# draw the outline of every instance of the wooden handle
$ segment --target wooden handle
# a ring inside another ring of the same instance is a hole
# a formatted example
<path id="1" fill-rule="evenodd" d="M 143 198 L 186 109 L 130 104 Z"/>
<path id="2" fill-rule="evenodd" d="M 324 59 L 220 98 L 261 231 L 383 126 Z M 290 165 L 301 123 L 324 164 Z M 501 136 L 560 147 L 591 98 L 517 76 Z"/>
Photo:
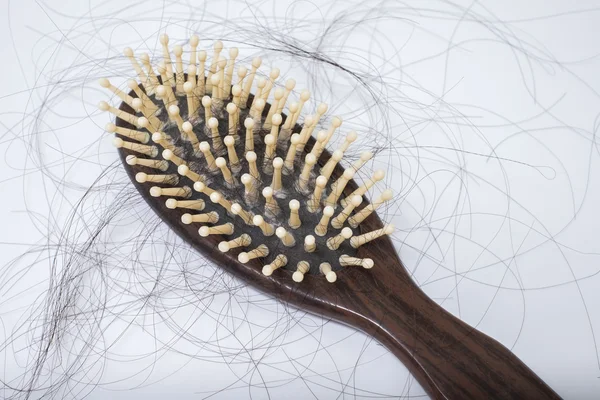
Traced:
<path id="1" fill-rule="evenodd" d="M 561 399 L 558 395 L 508 349 L 495 340 L 469 326 L 446 311 L 426 296 L 410 279 L 407 274 L 400 274 L 387 296 L 377 296 L 380 303 L 371 302 L 370 307 L 375 317 L 370 321 L 374 330 L 369 332 L 397 356 L 408 368 L 428 393 L 435 399 Z"/>

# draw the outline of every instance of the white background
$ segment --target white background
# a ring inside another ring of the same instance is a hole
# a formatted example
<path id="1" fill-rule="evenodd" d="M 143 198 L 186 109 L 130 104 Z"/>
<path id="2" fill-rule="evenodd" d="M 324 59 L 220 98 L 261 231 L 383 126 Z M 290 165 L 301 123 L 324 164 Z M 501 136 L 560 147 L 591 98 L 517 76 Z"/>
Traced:
<path id="1" fill-rule="evenodd" d="M 401 256 L 421 287 L 445 308 L 505 344 L 566 399 L 591 399 L 600 396 L 599 352 L 596 343 L 600 329 L 599 157 L 596 135 L 600 87 L 597 32 L 600 14 L 594 1 L 489 1 L 468 3 L 416 2 L 220 2 L 204 3 L 40 1 L 3 1 L 0 27 L 3 87 L 0 97 L 1 168 L 0 293 L 2 395 L 19 397 L 10 387 L 24 388 L 31 373 L 40 314 L 51 276 L 60 276 L 77 243 L 91 233 L 82 228 L 110 206 L 114 196 L 100 190 L 69 220 L 83 193 L 117 157 L 102 127 L 110 118 L 96 111 L 95 103 L 111 96 L 99 90 L 95 80 L 106 75 L 119 85 L 134 72 L 120 54 L 124 46 L 153 53 L 158 33 L 167 31 L 175 43 L 196 32 L 207 49 L 215 38 L 237 45 L 246 61 L 256 54 L 265 54 L 265 66 L 273 64 L 313 92 L 313 99 L 330 103 L 330 115 L 342 114 L 346 131 L 353 127 L 363 135 L 356 148 L 378 147 L 379 153 L 369 169 L 386 168 L 386 184 L 395 190 L 398 200 L 383 213 L 399 230 L 394 236 Z M 162 292 L 147 305 L 121 308 L 119 319 L 107 315 L 95 326 L 89 309 L 84 323 L 66 322 L 61 352 L 51 354 L 33 396 L 38 397 L 55 387 L 55 397 L 124 398 L 277 398 L 393 398 L 424 394 L 402 365 L 371 339 L 348 328 L 290 311 L 248 289 L 237 290 L 224 277 L 231 294 L 212 296 L 205 315 L 187 322 L 199 309 L 167 307 L 174 292 Z M 145 229 L 156 223 L 137 202 L 128 208 L 127 219 L 104 239 L 103 268 L 135 268 L 126 262 L 136 250 L 129 247 L 136 220 L 148 220 Z M 280 38 L 366 74 L 379 104 L 350 78 L 331 67 L 253 47 L 268 44 L 276 48 Z M 94 281 L 95 270 L 79 274 L 82 299 L 107 282 Z M 82 341 L 101 335 L 83 366 L 75 361 Z M 150 245 L 161 249 L 179 241 L 163 229 Z M 183 326 L 197 336 L 198 342 L 177 340 Z M 157 318 L 154 306 L 179 312 Z M 219 336 L 221 328 L 238 327 L 233 335 Z M 95 264 L 75 258 L 76 269 Z M 112 289 L 119 279 L 106 272 Z M 123 175 L 111 170 L 107 181 Z M 112 305 L 132 300 L 114 297 Z M 168 321 L 185 321 L 175 329 Z M 201 349 L 202 340 L 215 346 Z M 97 331 L 75 330 L 83 325 Z"/>

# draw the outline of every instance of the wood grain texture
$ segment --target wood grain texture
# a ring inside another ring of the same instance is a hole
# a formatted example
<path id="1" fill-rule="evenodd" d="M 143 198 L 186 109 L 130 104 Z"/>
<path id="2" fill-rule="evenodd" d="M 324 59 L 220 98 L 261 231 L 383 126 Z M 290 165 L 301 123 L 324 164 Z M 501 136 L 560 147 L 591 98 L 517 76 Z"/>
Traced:
<path id="1" fill-rule="evenodd" d="M 425 295 L 415 284 L 402 264 L 389 237 L 380 238 L 358 249 L 358 256 L 372 258 L 375 262 L 375 269 L 347 268 L 338 272 L 338 281 L 331 285 L 322 276 L 307 274 L 303 283 L 295 283 L 291 277 L 293 272 L 283 269 L 278 270 L 269 278 L 261 273 L 262 263 L 258 259 L 244 265 L 237 260 L 238 251 L 220 252 L 216 246 L 224 237 L 214 235 L 204 238 L 198 235 L 197 226 L 180 224 L 180 217 L 185 211 L 167 209 L 163 198 L 149 197 L 147 185 L 136 183 L 134 176 L 141 169 L 125 164 L 125 157 L 130 153 L 124 149 L 119 149 L 123 164 L 140 194 L 163 221 L 183 239 L 222 268 L 256 288 L 298 308 L 348 324 L 374 337 L 400 359 L 433 399 L 557 399 L 561 398 L 530 369 L 504 346 L 453 316 Z M 383 227 L 380 217 L 373 213 L 360 227 L 362 233 Z M 344 191 L 346 196 L 358 186 L 353 180 Z M 334 179 L 339 177 L 344 170 L 338 165 L 333 174 Z M 133 128 L 122 120 L 117 119 L 117 126 Z M 121 110 L 132 111 L 126 104 L 121 104 Z M 309 151 L 314 141 L 312 137 L 305 151 Z M 319 163 L 328 158 L 330 153 L 325 152 Z"/>

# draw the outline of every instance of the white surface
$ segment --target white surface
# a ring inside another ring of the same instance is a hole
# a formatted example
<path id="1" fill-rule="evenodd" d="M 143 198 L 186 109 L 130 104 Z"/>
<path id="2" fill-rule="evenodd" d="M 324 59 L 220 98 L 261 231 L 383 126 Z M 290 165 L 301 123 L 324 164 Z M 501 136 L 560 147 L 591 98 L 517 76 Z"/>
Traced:
<path id="1" fill-rule="evenodd" d="M 193 6 L 149 1 L 137 2 L 23 1 L 2 3 L 3 90 L 0 99 L 1 149 L 0 268 L 0 356 L 3 381 L 20 388 L 26 386 L 19 374 L 31 372 L 34 342 L 41 320 L 30 319 L 48 287 L 48 276 L 76 270 L 78 297 L 63 331 L 60 357 L 54 352 L 43 370 L 34 397 L 42 395 L 48 386 L 58 389 L 56 397 L 123 398 L 246 398 L 392 398 L 423 393 L 401 364 L 370 338 L 344 327 L 295 311 L 219 275 L 211 288 L 224 293 L 187 293 L 181 298 L 182 269 L 197 266 L 201 262 L 165 229 L 149 232 L 155 223 L 142 203 L 129 206 L 103 233 L 93 252 L 84 246 L 69 265 L 75 243 L 94 233 L 81 228 L 94 222 L 118 192 L 99 189 L 72 220 L 67 219 L 85 190 L 117 157 L 103 128 L 109 117 L 96 111 L 97 101 L 110 97 L 95 81 L 105 75 L 116 85 L 134 74 L 120 51 L 128 45 L 137 52 L 158 50 L 157 33 L 167 30 L 173 42 L 197 31 L 204 49 L 215 39 L 234 40 L 246 62 L 262 52 L 252 45 L 281 48 L 277 38 L 293 42 L 366 74 L 379 104 L 350 76 L 325 65 L 268 52 L 264 65 L 277 64 L 283 75 L 297 79 L 297 91 L 309 86 L 314 98 L 331 103 L 328 115 L 343 115 L 345 132 L 354 127 L 359 133 L 354 155 L 374 146 L 381 150 L 370 167 L 387 169 L 386 183 L 401 198 L 383 213 L 398 228 L 395 236 L 402 259 L 426 292 L 451 312 L 505 344 L 565 398 L 590 399 L 600 395 L 599 353 L 596 343 L 600 330 L 599 149 L 595 139 L 600 98 L 598 26 L 600 18 L 595 2 L 495 1 L 459 4 L 436 2 L 382 2 L 368 14 L 366 2 L 219 2 Z M 116 167 L 100 182 L 127 181 Z M 142 245 L 139 231 L 148 232 L 149 242 Z M 138 264 L 127 261 L 143 248 Z M 107 306 L 104 315 L 92 307 L 97 303 Z M 48 166 L 41 173 L 38 150 Z M 17 396 L 5 385 L 2 397 Z M 168 284 L 153 287 L 157 276 Z M 199 288 L 207 283 L 194 275 Z M 174 260 L 164 255 L 175 249 Z M 61 387 L 67 373 L 73 377 Z"/>

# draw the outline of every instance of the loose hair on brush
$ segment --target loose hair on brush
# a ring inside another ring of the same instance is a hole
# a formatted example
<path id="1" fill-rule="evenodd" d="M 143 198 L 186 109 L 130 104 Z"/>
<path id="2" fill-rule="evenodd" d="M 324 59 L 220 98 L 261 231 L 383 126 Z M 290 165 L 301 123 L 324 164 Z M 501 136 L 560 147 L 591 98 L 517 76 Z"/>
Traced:
<path id="1" fill-rule="evenodd" d="M 436 87 L 420 74 L 420 67 L 469 48 L 470 41 L 456 42 L 430 28 L 432 21 L 457 21 L 481 28 L 482 39 L 515 53 L 513 63 L 522 69 L 522 90 L 536 100 L 537 80 L 549 68 L 565 68 L 541 45 L 481 7 L 467 8 L 439 1 L 431 8 L 391 3 L 317 6 L 293 1 L 282 18 L 274 18 L 279 6 L 232 1 L 231 16 L 182 4 L 137 4 L 128 9 L 84 16 L 44 4 L 39 5 L 52 19 L 69 21 L 70 28 L 48 33 L 31 50 L 41 83 L 31 90 L 31 101 L 11 130 L 9 155 L 22 154 L 22 159 L 7 158 L 25 185 L 20 217 L 36 228 L 39 238 L 2 267 L 4 337 L 2 351 L 6 365 L 2 388 L 4 398 L 77 398 L 110 395 L 127 397 L 163 389 L 175 381 L 173 393 L 219 398 L 304 398 L 438 396 L 458 384 L 449 377 L 437 389 L 406 360 L 371 324 L 354 325 L 368 334 L 330 322 L 346 315 L 312 303 L 304 309 L 294 295 L 331 304 L 360 304 L 378 294 L 366 285 L 384 276 L 378 287 L 383 297 L 392 298 L 399 270 L 426 293 L 421 304 L 440 303 L 460 317 L 468 309 L 478 317 L 464 320 L 477 329 L 506 291 L 520 311 L 510 310 L 520 332 L 525 323 L 526 293 L 592 277 L 596 270 L 551 284 L 530 284 L 512 261 L 544 248 L 564 248 L 531 204 L 512 193 L 511 173 L 532 174 L 532 183 L 567 176 L 560 189 L 575 195 L 569 171 L 552 144 L 534 138 L 536 147 L 553 161 L 542 165 L 502 152 L 503 143 L 543 130 L 569 131 L 590 141 L 590 132 L 559 123 L 550 109 L 519 123 L 486 106 L 451 101 L 450 66 L 437 66 Z M 505 225 L 516 231 L 527 230 L 538 241 L 507 253 L 494 242 L 516 237 Z M 428 54 L 411 59 L 410 38 L 422 35 L 440 44 Z M 394 372 L 384 385 L 361 381 L 372 369 Z M 505 202 L 481 211 L 474 206 L 484 191 L 473 187 L 486 187 L 492 201 Z M 378 31 L 388 25 L 407 41 L 402 43 Z M 540 380 L 540 388 L 549 399 L 556 394 Z M 480 225 L 487 228 L 485 236 L 473 234 Z M 515 360 L 517 374 L 528 372 Z M 405 264 L 391 264 L 398 253 Z M 508 129 L 499 140 L 489 138 Z M 558 382 L 543 376 L 553 388 Z M 398 365 L 396 355 L 410 367 Z M 573 211 L 583 205 L 573 200 Z"/>

